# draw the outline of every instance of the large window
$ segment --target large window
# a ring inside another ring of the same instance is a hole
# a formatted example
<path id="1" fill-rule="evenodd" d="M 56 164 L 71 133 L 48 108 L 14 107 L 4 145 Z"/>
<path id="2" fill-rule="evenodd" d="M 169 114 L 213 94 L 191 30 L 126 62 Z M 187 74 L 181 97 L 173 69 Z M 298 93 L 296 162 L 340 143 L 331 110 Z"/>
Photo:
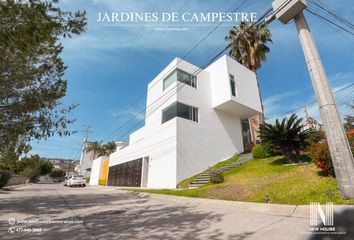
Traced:
<path id="1" fill-rule="evenodd" d="M 177 102 L 172 104 L 164 110 L 162 112 L 162 123 L 164 123 L 170 120 L 175 117 L 179 117 L 191 120 L 197 122 L 198 122 L 198 108 L 187 105 L 180 103 Z"/>
<path id="2" fill-rule="evenodd" d="M 175 69 L 172 73 L 167 76 L 163 81 L 163 90 L 167 89 L 169 86 L 177 80 L 178 81 L 193 87 L 196 88 L 197 88 L 197 86 L 196 77 L 190 74 L 179 69 Z"/>
<path id="3" fill-rule="evenodd" d="M 234 76 L 230 74 L 229 73 L 229 77 L 231 89 L 232 96 L 237 97 L 237 88 Z"/>

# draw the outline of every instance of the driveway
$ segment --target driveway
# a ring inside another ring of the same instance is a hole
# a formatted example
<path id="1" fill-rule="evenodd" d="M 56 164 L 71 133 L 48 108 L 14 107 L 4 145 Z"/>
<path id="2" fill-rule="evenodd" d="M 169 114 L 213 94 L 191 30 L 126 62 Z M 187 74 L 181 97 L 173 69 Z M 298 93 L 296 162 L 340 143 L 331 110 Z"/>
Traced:
<path id="1" fill-rule="evenodd" d="M 154 195 L 121 191 L 114 187 L 89 186 L 85 188 L 71 188 L 65 187 L 60 184 L 33 184 L 7 192 L 0 192 L 0 239 L 115 239 L 216 239 L 315 239 L 322 235 L 314 235 L 309 232 L 309 211 L 307 206 L 300 206 L 261 204 L 189 198 L 172 196 Z M 341 231 L 342 235 L 332 235 L 340 239 L 352 239 L 354 220 L 354 210 L 352 206 L 336 208 L 335 220 L 337 231 Z M 343 224 L 339 223 L 339 219 L 343 219 Z"/>

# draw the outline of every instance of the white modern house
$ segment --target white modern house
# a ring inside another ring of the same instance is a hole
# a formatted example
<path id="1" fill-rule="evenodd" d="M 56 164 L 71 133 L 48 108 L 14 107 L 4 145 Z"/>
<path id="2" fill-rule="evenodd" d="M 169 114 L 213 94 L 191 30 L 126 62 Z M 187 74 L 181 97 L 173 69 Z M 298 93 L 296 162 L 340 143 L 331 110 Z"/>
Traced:
<path id="1" fill-rule="evenodd" d="M 248 118 L 261 113 L 261 103 L 255 74 L 228 56 L 223 56 L 203 70 L 183 60 L 176 58 L 157 76 L 148 84 L 145 125 L 130 135 L 129 145 L 116 151 L 110 155 L 108 180 L 107 185 L 126 186 L 137 186 L 153 188 L 175 188 L 179 182 L 200 172 L 215 164 L 243 151 L 245 144 L 251 144 L 251 137 Z"/>

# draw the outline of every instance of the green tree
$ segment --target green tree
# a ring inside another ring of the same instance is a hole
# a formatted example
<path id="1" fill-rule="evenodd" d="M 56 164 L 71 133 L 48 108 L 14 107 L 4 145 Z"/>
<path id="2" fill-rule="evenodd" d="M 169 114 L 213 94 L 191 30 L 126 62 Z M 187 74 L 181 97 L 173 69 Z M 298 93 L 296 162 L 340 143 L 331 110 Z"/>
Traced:
<path id="1" fill-rule="evenodd" d="M 45 175 L 51 173 L 53 168 L 54 168 L 53 164 L 50 161 L 41 159 L 39 161 L 40 170 L 40 174 L 43 175 Z"/>
<path id="2" fill-rule="evenodd" d="M 104 151 L 105 151 L 105 155 L 109 155 L 114 152 L 115 152 L 116 148 L 117 147 L 115 142 L 113 141 L 111 141 L 103 145 Z"/>
<path id="3" fill-rule="evenodd" d="M 23 158 L 16 164 L 16 168 L 14 168 L 14 172 L 19 174 L 22 176 L 26 177 L 32 182 L 37 180 L 40 175 L 45 175 L 51 172 L 53 168 L 53 164 L 50 162 L 46 160 L 39 158 L 41 157 L 37 155 L 33 155 L 28 157 Z"/>
<path id="4" fill-rule="evenodd" d="M 88 143 L 88 147 L 87 145 L 86 150 L 88 152 L 93 151 L 94 157 L 94 158 L 99 157 L 105 155 L 105 150 L 101 142 L 95 141 L 96 142 L 92 142 Z"/>
<path id="5" fill-rule="evenodd" d="M 66 94 L 67 82 L 63 77 L 66 67 L 60 56 L 63 48 L 58 39 L 71 37 L 73 34 L 77 35 L 83 32 L 86 26 L 86 12 L 75 12 L 63 11 L 56 6 L 57 0 L 5 0 L 0 2 L 0 164 L 9 169 L 22 153 L 30 151 L 29 142 L 34 139 L 45 139 L 57 134 L 61 136 L 68 135 L 74 132 L 68 130 L 68 125 L 72 123 L 73 119 L 67 119 L 67 115 L 75 106 L 64 106 L 60 100 Z"/>
<path id="6" fill-rule="evenodd" d="M 298 118 L 294 113 L 288 118 L 284 118 L 281 122 L 277 119 L 274 125 L 270 124 L 264 123 L 260 125 L 260 136 L 263 143 L 269 143 L 272 147 L 280 149 L 280 150 L 284 156 L 288 161 L 293 162 L 299 158 L 301 150 L 308 146 L 308 142 L 307 139 L 309 138 L 310 132 L 308 129 L 303 129 L 302 118 Z"/>
<path id="7" fill-rule="evenodd" d="M 60 169 L 54 169 L 49 175 L 50 177 L 55 178 L 63 178 L 65 176 L 66 172 L 64 170 Z"/>

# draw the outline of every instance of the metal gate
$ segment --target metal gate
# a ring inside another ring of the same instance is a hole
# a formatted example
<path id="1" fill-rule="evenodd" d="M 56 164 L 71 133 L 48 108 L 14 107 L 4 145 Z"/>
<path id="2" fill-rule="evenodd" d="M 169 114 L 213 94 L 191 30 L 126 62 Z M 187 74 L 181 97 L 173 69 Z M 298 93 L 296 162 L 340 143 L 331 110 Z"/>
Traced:
<path id="1" fill-rule="evenodd" d="M 127 186 L 140 187 L 141 185 L 142 163 L 142 158 L 135 160 L 109 167 L 108 181 L 107 184 L 109 186 Z"/>

